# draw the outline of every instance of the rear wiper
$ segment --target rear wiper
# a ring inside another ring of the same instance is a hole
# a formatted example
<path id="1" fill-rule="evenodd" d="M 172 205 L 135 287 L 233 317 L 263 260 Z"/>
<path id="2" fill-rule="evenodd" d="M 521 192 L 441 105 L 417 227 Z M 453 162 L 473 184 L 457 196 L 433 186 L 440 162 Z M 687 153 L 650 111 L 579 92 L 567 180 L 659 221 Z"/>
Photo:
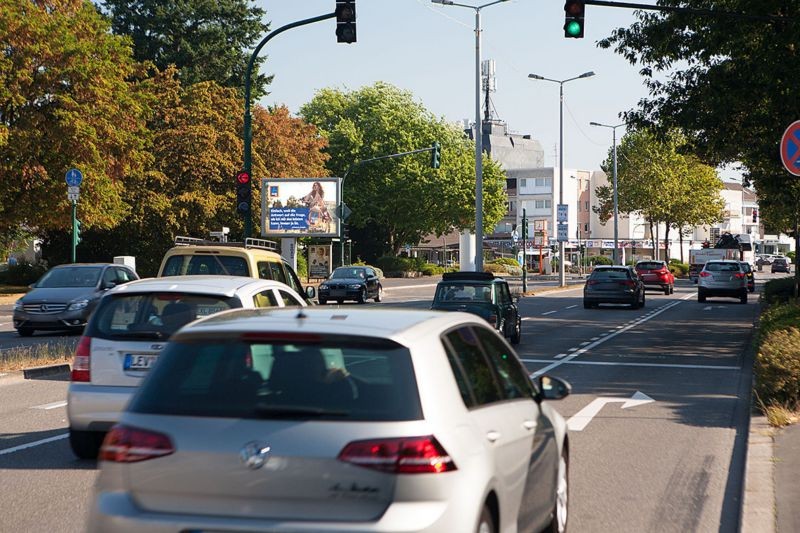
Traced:
<path id="1" fill-rule="evenodd" d="M 122 338 L 138 338 L 159 339 L 163 339 L 169 336 L 163 332 L 155 330 L 145 330 L 141 331 L 115 332 L 111 334 L 115 337 Z"/>
<path id="2" fill-rule="evenodd" d="M 272 417 L 293 417 L 297 416 L 304 417 L 347 417 L 350 415 L 349 411 L 297 406 L 286 406 L 278 405 L 274 406 L 261 404 L 257 404 L 254 409 L 258 415 L 265 418 Z"/>

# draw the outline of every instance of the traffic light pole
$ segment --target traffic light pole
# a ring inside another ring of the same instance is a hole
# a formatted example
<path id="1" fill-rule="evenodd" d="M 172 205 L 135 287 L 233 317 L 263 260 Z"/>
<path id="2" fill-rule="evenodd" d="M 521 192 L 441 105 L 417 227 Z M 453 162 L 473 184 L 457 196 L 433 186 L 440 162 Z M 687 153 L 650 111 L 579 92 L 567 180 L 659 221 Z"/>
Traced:
<path id="1" fill-rule="evenodd" d="M 71 249 L 71 262 L 76 264 L 76 257 L 77 237 L 76 230 L 77 226 L 76 221 L 76 209 L 77 203 L 74 199 L 72 202 L 71 217 L 72 230 Z"/>
<path id="2" fill-rule="evenodd" d="M 526 214 L 526 210 L 527 209 L 523 208 L 522 233 L 522 249 L 523 253 L 522 270 L 522 289 L 523 293 L 527 293 L 527 258 L 526 243 L 528 236 L 528 222 Z"/>
<path id="3" fill-rule="evenodd" d="M 327 14 L 294 22 L 281 27 L 265 36 L 262 40 L 256 47 L 248 63 L 245 75 L 245 94 L 244 129 L 243 133 L 244 149 L 244 153 L 243 170 L 252 178 L 252 118 L 250 110 L 251 92 L 251 83 L 252 73 L 258 54 L 266 43 L 271 39 L 281 33 L 290 29 L 335 17 L 337 13 L 333 12 Z M 248 211 L 244 216 L 244 239 L 248 238 L 252 236 L 252 211 Z"/>

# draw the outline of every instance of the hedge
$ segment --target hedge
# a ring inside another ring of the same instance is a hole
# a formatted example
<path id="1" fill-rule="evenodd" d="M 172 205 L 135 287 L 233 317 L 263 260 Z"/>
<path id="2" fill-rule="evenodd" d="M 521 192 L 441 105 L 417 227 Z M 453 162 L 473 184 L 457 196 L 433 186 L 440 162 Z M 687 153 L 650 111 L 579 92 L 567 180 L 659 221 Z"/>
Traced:
<path id="1" fill-rule="evenodd" d="M 9 285 L 20 286 L 27 286 L 37 281 L 47 270 L 45 266 L 41 264 L 32 264 L 25 261 L 21 261 L 14 265 L 8 265 L 8 268 L 0 272 L 0 283 Z"/>

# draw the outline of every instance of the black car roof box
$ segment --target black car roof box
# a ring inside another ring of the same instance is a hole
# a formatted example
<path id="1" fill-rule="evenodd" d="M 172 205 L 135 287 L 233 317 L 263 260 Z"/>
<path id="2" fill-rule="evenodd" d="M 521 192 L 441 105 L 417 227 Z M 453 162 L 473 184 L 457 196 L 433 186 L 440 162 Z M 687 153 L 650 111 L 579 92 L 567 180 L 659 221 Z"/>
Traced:
<path id="1" fill-rule="evenodd" d="M 489 272 L 473 272 L 461 271 L 459 272 L 447 272 L 442 274 L 442 279 L 450 281 L 457 280 L 486 281 L 495 279 L 494 274 Z"/>

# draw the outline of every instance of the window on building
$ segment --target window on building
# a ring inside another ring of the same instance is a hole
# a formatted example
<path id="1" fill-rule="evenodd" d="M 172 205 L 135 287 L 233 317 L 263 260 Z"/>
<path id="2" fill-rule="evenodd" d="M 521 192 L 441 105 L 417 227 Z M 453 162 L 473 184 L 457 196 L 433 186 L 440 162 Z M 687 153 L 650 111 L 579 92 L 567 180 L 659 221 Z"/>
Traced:
<path id="1" fill-rule="evenodd" d="M 523 178 L 521 178 L 520 181 L 520 188 L 525 188 L 526 186 L 527 179 Z"/>
<path id="2" fill-rule="evenodd" d="M 535 178 L 535 186 L 538 187 L 549 187 L 551 182 L 551 178 L 545 177 L 537 177 L 539 178 Z"/>
<path id="3" fill-rule="evenodd" d="M 590 203 L 589 201 L 585 201 L 584 204 L 584 209 L 585 211 L 589 211 L 590 209 Z"/>

